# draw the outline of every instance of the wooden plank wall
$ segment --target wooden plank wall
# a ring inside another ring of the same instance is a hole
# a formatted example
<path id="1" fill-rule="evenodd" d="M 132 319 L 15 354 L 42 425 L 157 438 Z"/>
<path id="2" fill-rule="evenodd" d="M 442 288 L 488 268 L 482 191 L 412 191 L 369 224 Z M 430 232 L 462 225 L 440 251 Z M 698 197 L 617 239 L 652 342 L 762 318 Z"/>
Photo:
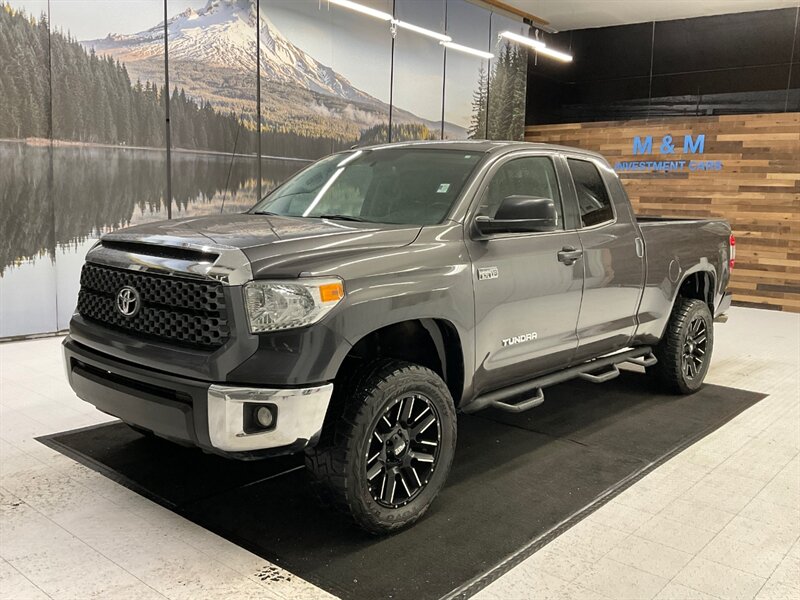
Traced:
<path id="1" fill-rule="evenodd" d="M 665 173 L 635 172 L 619 172 L 638 214 L 675 216 L 722 217 L 730 222 L 737 239 L 737 258 L 730 287 L 736 304 L 796 312 L 800 312 L 800 113 L 771 114 L 696 117 L 530 126 L 526 128 L 526 141 L 563 144 L 601 152 L 613 166 L 619 161 L 646 160 L 717 160 L 723 163 L 722 171 L 685 171 Z M 682 153 L 684 134 L 705 134 L 705 152 L 702 156 Z M 633 156 L 633 137 L 653 136 L 653 156 Z M 658 155 L 662 137 L 671 134 L 675 148 L 675 155 Z"/>

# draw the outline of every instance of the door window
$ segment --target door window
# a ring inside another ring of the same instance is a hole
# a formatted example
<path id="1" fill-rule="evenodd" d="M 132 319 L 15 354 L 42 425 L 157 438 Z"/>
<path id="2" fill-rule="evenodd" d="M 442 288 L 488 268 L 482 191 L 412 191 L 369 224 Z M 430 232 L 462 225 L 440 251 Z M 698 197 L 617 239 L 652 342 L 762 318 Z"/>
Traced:
<path id="1" fill-rule="evenodd" d="M 599 172 L 595 165 L 588 161 L 569 158 L 568 162 L 576 189 L 582 223 L 584 227 L 594 226 L 614 219 L 613 209 L 607 190 Z"/>
<path id="2" fill-rule="evenodd" d="M 546 157 L 537 156 L 512 159 L 501 166 L 494 174 L 482 197 L 482 201 L 478 211 L 478 215 L 494 218 L 503 200 L 509 196 L 523 196 L 552 199 L 557 216 L 557 227 L 563 230 L 563 221 L 561 201 L 555 169 L 552 160 Z"/>

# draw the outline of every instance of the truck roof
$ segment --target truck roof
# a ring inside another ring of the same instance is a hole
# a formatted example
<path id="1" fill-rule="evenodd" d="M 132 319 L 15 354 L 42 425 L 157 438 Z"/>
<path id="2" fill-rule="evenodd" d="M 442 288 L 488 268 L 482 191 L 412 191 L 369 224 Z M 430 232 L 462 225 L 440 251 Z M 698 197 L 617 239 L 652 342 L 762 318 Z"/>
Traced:
<path id="1" fill-rule="evenodd" d="M 426 140 L 422 141 L 405 141 L 359 147 L 361 149 L 379 150 L 384 148 L 409 147 L 422 147 L 448 149 L 463 151 L 470 151 L 497 154 L 503 154 L 516 150 L 529 149 L 533 148 L 546 151 L 578 153 L 593 157 L 607 164 L 606 158 L 601 154 L 596 152 L 568 146 L 533 142 L 496 140 Z"/>

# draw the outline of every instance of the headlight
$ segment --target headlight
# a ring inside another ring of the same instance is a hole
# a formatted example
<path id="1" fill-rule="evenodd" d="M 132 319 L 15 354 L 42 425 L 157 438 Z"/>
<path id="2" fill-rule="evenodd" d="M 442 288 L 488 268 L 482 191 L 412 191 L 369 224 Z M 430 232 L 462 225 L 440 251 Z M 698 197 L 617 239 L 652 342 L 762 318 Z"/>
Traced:
<path id="1" fill-rule="evenodd" d="M 323 279 L 310 278 L 282 281 L 253 281 L 245 285 L 245 301 L 252 334 L 301 327 L 317 322 L 341 301 L 344 296 L 343 282 L 337 278 L 327 278 Z"/>

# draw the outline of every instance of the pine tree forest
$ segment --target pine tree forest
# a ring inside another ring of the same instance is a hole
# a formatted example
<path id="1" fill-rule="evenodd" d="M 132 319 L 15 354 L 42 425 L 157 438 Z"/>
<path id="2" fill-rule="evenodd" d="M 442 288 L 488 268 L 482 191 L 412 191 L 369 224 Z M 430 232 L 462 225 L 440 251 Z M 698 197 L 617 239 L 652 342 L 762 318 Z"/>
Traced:
<path id="1" fill-rule="evenodd" d="M 478 75 L 478 86 L 474 93 L 472 102 L 473 114 L 468 133 L 470 139 L 518 140 L 522 138 L 524 131 L 526 84 L 527 70 L 527 51 L 516 45 L 503 44 L 488 73 L 482 63 Z"/>
<path id="2" fill-rule="evenodd" d="M 143 147 L 163 147 L 165 143 L 165 88 L 148 82 L 131 81 L 124 64 L 86 49 L 68 33 L 50 29 L 46 14 L 33 18 L 3 2 L 0 6 L 0 93 L 4 110 L 0 112 L 0 139 L 49 138 L 80 143 Z M 253 120 L 231 113 L 218 112 L 209 102 L 188 97 L 184 90 L 173 88 L 170 97 L 172 147 L 223 152 L 252 153 L 256 151 L 257 134 Z M 307 136 L 291 132 L 262 130 L 263 154 L 311 158 L 351 145 L 357 140 Z M 50 132 L 50 88 L 52 82 L 52 132 Z"/>

